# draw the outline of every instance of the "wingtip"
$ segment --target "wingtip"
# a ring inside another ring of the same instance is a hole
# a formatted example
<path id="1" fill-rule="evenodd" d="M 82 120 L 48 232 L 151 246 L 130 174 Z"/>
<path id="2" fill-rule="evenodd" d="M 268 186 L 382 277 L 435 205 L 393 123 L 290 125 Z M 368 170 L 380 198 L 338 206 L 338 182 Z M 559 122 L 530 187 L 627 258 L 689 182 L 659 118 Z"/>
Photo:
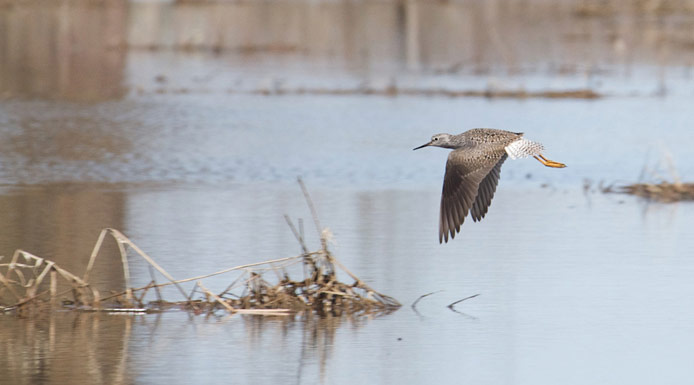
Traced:
<path id="1" fill-rule="evenodd" d="M 449 237 L 450 235 L 450 240 L 453 240 L 454 239 L 456 234 L 455 231 L 451 230 L 449 235 L 449 231 L 439 233 L 439 244 L 448 243 L 449 239 Z"/>

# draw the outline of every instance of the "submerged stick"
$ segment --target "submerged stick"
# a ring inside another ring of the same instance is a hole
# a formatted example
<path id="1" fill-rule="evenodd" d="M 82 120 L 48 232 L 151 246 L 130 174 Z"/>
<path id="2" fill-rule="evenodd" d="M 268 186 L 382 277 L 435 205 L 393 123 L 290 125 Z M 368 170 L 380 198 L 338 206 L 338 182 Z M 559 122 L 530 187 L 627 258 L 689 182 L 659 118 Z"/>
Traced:
<path id="1" fill-rule="evenodd" d="M 456 301 L 448 305 L 447 307 L 453 311 L 455 311 L 454 308 L 455 305 L 459 303 L 476 297 L 480 295 L 481 294 L 474 294 L 476 295 L 469 296 Z"/>
<path id="2" fill-rule="evenodd" d="M 418 302 L 424 298 L 429 296 L 443 291 L 444 290 L 439 290 L 437 291 L 436 291 L 424 294 L 419 297 L 411 304 L 411 308 L 416 312 L 419 312 L 416 310 L 416 306 Z"/>

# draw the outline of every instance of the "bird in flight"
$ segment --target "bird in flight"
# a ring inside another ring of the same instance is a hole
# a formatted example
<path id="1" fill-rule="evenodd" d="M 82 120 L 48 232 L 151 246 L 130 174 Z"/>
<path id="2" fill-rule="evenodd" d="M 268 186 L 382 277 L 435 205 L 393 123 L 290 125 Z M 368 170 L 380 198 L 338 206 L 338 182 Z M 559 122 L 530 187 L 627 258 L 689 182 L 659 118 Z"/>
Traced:
<path id="1" fill-rule="evenodd" d="M 429 146 L 453 149 L 447 160 L 440 207 L 439 232 L 439 243 L 448 242 L 449 235 L 452 240 L 460 228 L 469 212 L 474 221 L 479 221 L 486 215 L 498 183 L 501 166 L 508 157 L 514 159 L 532 156 L 547 167 L 564 168 L 565 164 L 546 159 L 541 153 L 544 149 L 542 144 L 528 140 L 520 133 L 488 128 L 475 128 L 458 135 L 452 135 L 444 133 L 434 135 L 430 142 L 415 148 L 415 150 Z"/>

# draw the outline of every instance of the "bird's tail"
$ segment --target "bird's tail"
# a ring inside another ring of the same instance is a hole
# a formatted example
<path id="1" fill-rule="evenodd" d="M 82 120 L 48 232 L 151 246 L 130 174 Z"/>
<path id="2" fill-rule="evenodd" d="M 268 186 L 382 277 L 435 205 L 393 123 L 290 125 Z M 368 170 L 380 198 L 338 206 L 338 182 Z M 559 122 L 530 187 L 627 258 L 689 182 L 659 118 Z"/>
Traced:
<path id="1" fill-rule="evenodd" d="M 522 137 L 506 146 L 505 149 L 511 159 L 526 158 L 524 157 L 539 155 L 544 149 L 543 144 L 529 140 L 523 137 Z"/>

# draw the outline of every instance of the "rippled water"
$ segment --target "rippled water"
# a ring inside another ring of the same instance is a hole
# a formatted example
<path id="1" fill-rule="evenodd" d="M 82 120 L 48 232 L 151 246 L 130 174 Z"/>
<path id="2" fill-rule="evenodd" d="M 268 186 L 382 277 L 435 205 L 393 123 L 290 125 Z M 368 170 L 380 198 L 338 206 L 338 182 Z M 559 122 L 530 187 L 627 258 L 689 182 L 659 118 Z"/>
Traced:
<path id="1" fill-rule="evenodd" d="M 153 315 L 123 315 L 58 313 L 30 319 L 0 316 L 0 383 L 153 384 L 180 383 L 352 383 L 415 384 L 427 382 L 491 384 L 686 383 L 694 374 L 689 361 L 694 343 L 692 296 L 694 206 L 688 203 L 650 204 L 628 196 L 598 193 L 598 185 L 673 177 L 664 158 L 669 158 L 684 181 L 694 176 L 690 82 L 685 75 L 667 86 L 679 92 L 654 97 L 658 79 L 604 75 L 602 88 L 620 90 L 615 96 L 597 100 L 500 99 L 349 95 L 265 95 L 218 88 L 244 71 L 236 56 L 136 51 L 124 56 L 122 87 L 127 93 L 84 102 L 71 97 L 12 97 L 0 102 L 0 255 L 10 255 L 16 247 L 53 259 L 72 272 L 81 273 L 101 228 L 114 227 L 121 230 L 178 279 L 242 264 L 298 254 L 300 250 L 282 216 L 311 218 L 294 178 L 303 176 L 323 222 L 335 235 L 334 254 L 360 278 L 406 305 L 397 312 L 379 317 L 352 318 L 209 316 L 174 311 Z M 439 196 L 447 151 L 437 148 L 411 151 L 439 131 L 456 133 L 478 126 L 512 129 L 545 144 L 549 158 L 568 164 L 565 170 L 547 169 L 533 160 L 507 161 L 489 215 L 480 223 L 466 223 L 453 243 L 438 245 L 437 233 Z M 95 279 L 104 289 L 123 286 L 119 260 L 102 259 L 95 267 Z M 565 78 L 542 73 L 519 78 L 530 88 Z M 133 260 L 132 277 L 139 285 L 149 282 L 148 266 Z M 274 69 L 292 82 L 306 84 L 305 71 Z M 489 77 L 467 74 L 455 80 L 474 88 Z M 220 291 L 230 282 L 220 275 L 205 282 L 212 291 Z M 190 86 L 203 73 L 213 74 L 209 86 Z M 457 305 L 455 313 L 445 306 L 475 293 L 480 295 Z M 353 72 L 335 69 L 334 79 L 352 79 Z M 422 83 L 443 81 L 425 70 Z M 416 312 L 408 306 L 423 294 L 437 292 L 419 301 Z M 317 236 L 309 232 L 309 244 L 317 248 Z M 259 68 L 274 68 L 261 59 Z M 630 89 L 649 90 L 632 96 Z"/>

